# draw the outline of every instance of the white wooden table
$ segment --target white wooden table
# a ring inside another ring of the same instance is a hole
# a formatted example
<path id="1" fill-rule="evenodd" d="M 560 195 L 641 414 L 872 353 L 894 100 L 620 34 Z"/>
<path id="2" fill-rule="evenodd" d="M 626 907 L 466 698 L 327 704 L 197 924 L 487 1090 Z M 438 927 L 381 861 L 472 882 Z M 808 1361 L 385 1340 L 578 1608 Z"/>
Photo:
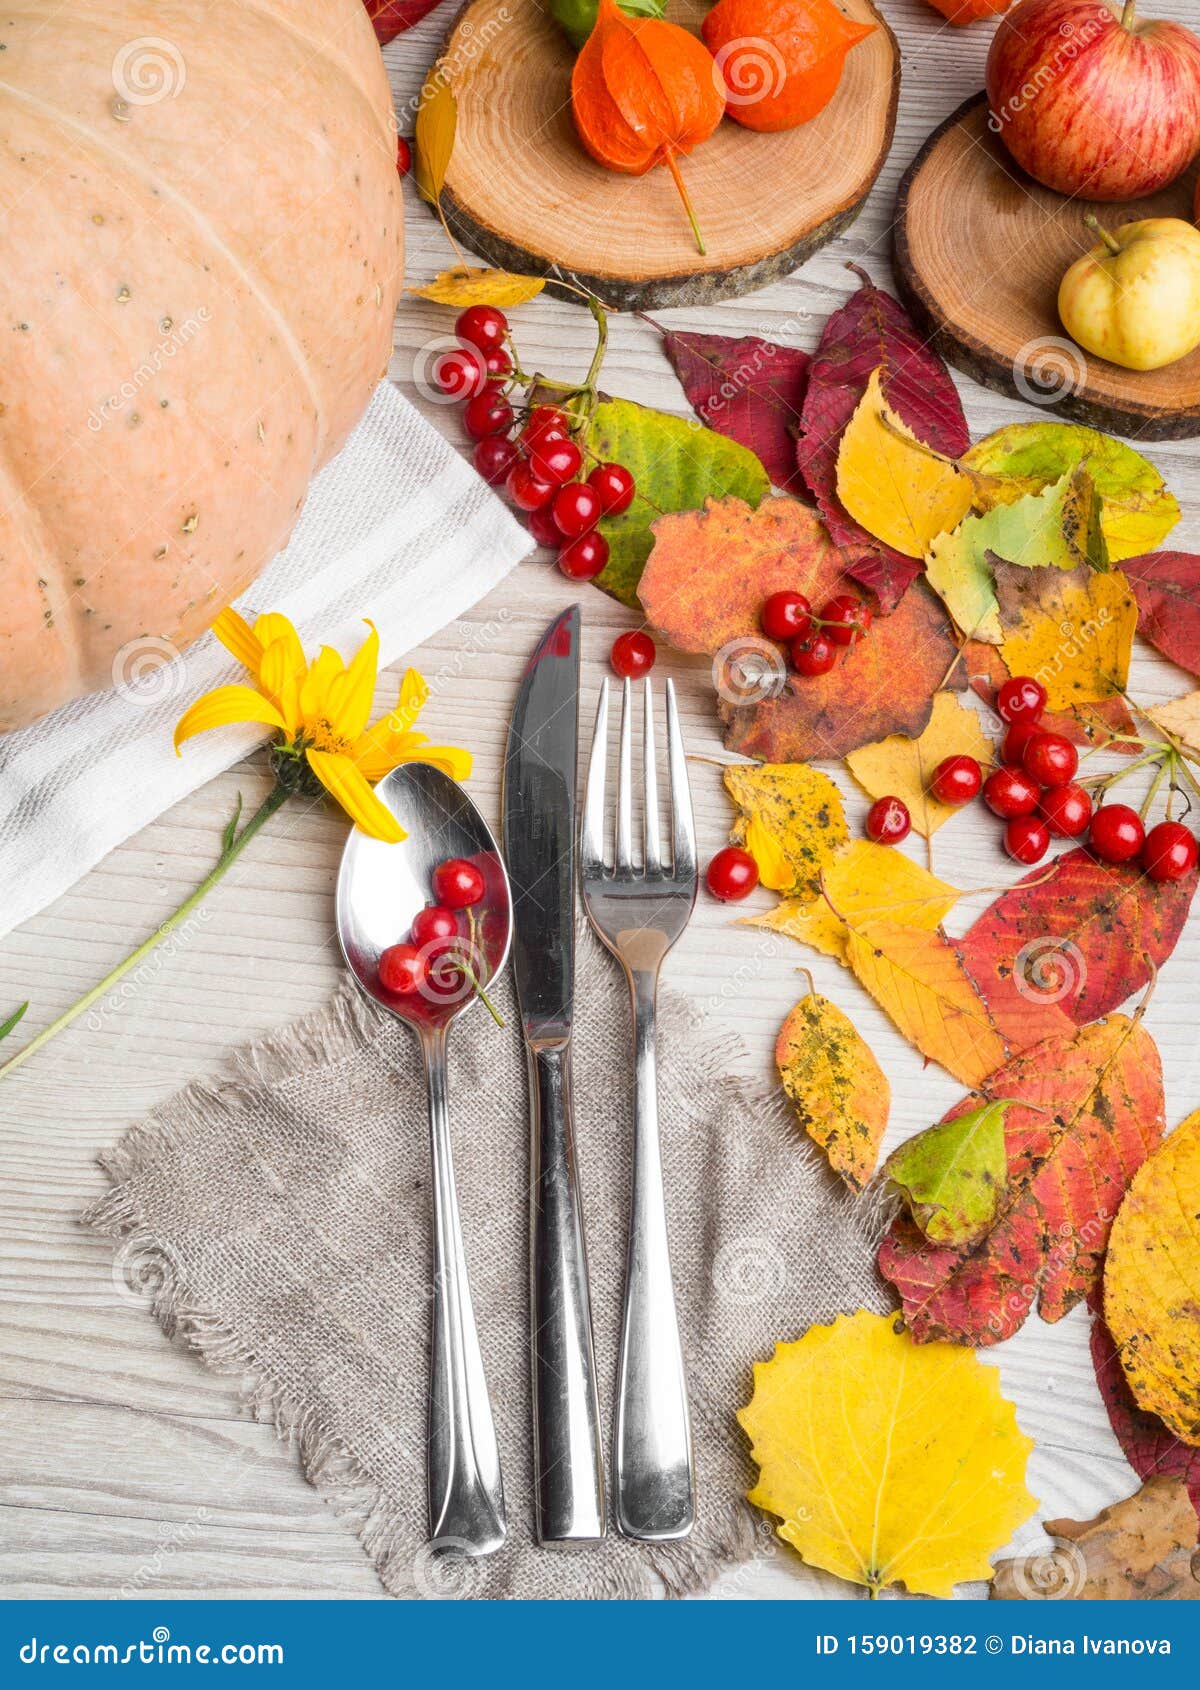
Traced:
<path id="1" fill-rule="evenodd" d="M 211 1374 L 166 1339 L 112 1268 L 110 1246 L 79 1229 L 78 1213 L 105 1188 L 94 1156 L 191 1077 L 218 1071 L 230 1049 L 324 1002 L 338 975 L 330 896 L 345 826 L 330 809 L 296 809 L 276 819 L 217 892 L 192 937 L 96 1032 L 79 1025 L 1 1090 L 0 1577 L 9 1596 L 195 1595 L 381 1597 L 382 1591 L 355 1539 L 302 1480 L 291 1452 L 239 1406 L 234 1383 Z M 30 995 L 36 1028 L 102 975 L 200 878 L 238 789 L 252 801 L 263 777 L 243 767 L 220 779 L 134 838 L 57 904 L 0 944 L 0 1010 Z M 949 30 L 918 0 L 882 0 L 905 51 L 899 126 L 893 154 L 858 224 L 784 284 L 712 310 L 665 314 L 676 326 L 815 343 L 822 322 L 855 285 L 843 262 L 852 257 L 885 284 L 895 186 L 921 141 L 981 80 L 990 27 Z M 926 1068 L 844 970 L 794 944 L 735 927 L 729 912 L 705 898 L 670 964 L 670 978 L 746 1039 L 750 1067 L 764 1070 L 780 1020 L 801 993 L 800 964 L 851 1014 L 889 1072 L 895 1096 L 888 1146 L 935 1119 L 960 1091 L 939 1069 Z M 1080 1310 L 1054 1328 L 1034 1319 L 994 1360 L 1037 1448 L 1030 1480 L 1047 1516 L 1085 1516 L 1136 1488 L 1101 1407 L 1087 1353 L 1085 1316 Z M 409 656 L 435 686 L 425 726 L 476 751 L 475 795 L 495 820 L 499 758 L 516 675 L 539 629 L 578 593 L 544 560 L 528 562 L 472 613 Z M 1170 1125 L 1199 1103 L 1194 998 L 1200 923 L 1193 921 L 1163 977 L 1147 1021 L 1162 1050 Z M 619 319 L 603 379 L 606 390 L 676 411 L 687 407 L 650 328 Z M 592 348 L 587 313 L 544 298 L 513 316 L 529 367 L 582 375 Z M 958 885 L 986 887 L 1015 878 L 978 811 L 937 835 L 937 867 Z M 729 1596 L 852 1595 L 780 1548 L 716 1588 Z M 681 684 L 690 750 L 719 753 L 706 663 L 665 654 L 659 668 Z M 1172 546 L 1200 549 L 1200 466 L 1194 444 L 1150 450 L 1186 509 Z M 409 394 L 420 347 L 449 326 L 443 309 L 412 300 L 398 319 L 392 376 Z M 611 639 L 635 619 L 600 593 L 584 588 L 587 687 L 603 672 Z M 450 8 L 387 49 L 399 101 L 412 99 Z M 410 279 L 422 281 L 448 262 L 443 236 L 413 195 L 409 219 Z M 704 852 L 721 844 L 730 816 L 716 769 L 700 763 L 693 776 Z M 975 436 L 1032 413 L 963 380 L 963 397 Z M 1144 700 L 1178 695 L 1188 679 L 1143 650 L 1136 660 L 1131 691 Z M 1196 0 L 1162 0 L 1155 10 L 1196 24 Z M 955 912 L 956 931 L 988 900 L 976 897 Z M 862 798 L 846 789 L 852 826 L 862 821 Z"/>

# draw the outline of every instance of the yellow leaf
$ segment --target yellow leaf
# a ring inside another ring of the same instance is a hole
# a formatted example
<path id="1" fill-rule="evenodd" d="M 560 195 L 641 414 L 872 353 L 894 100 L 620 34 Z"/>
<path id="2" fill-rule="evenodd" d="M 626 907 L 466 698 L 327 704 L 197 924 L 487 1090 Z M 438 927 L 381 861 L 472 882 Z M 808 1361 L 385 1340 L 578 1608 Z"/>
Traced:
<path id="1" fill-rule="evenodd" d="M 755 859 L 763 886 L 791 895 L 811 896 L 819 889 L 821 873 L 849 837 L 839 792 L 829 776 L 802 763 L 727 766 L 724 772 L 726 788 L 741 813 L 729 835 L 734 843 L 745 847 Z"/>
<path id="2" fill-rule="evenodd" d="M 1200 757 L 1200 691 L 1196 691 L 1146 712 L 1154 723 L 1196 755 Z"/>
<path id="3" fill-rule="evenodd" d="M 1077 705 L 1102 701 L 1125 690 L 1138 610 L 1127 578 L 1118 570 L 1099 572 L 1085 565 L 1072 570 L 1019 568 L 997 563 L 995 576 L 1002 631 L 1000 652 L 1011 674 L 1035 676 L 1047 689 L 1049 710 L 1066 711 Z"/>
<path id="4" fill-rule="evenodd" d="M 824 893 L 806 901 L 787 898 L 771 910 L 749 919 L 745 924 L 785 933 L 844 963 L 848 920 L 861 932 L 868 932 L 874 922 L 885 921 L 912 928 L 936 929 L 961 895 L 958 890 L 937 878 L 900 851 L 857 838 L 823 872 Z"/>
<path id="5" fill-rule="evenodd" d="M 777 1534 L 811 1564 L 874 1592 L 899 1583 L 913 1593 L 949 1598 L 956 1582 L 992 1578 L 990 1558 L 1038 1506 L 1024 1483 L 1033 1442 L 1020 1431 L 1013 1406 L 1001 1395 L 999 1371 L 980 1362 L 973 1350 L 941 1343 L 917 1345 L 894 1318 L 861 1311 L 812 1328 L 798 1342 L 778 1344 L 772 1360 L 755 1365 L 753 1400 L 738 1414 L 761 1472 L 748 1500 L 780 1518 Z"/>
<path id="6" fill-rule="evenodd" d="M 443 73 L 435 66 L 435 73 L 422 91 L 415 123 L 414 180 L 421 196 L 435 205 L 440 197 L 455 144 L 457 124 L 457 107 L 455 97 Z"/>
<path id="7" fill-rule="evenodd" d="M 846 945 L 847 961 L 862 985 L 868 990 L 912 1045 L 968 1086 L 976 1086 L 1004 1062 L 1008 1052 L 954 947 L 941 934 L 888 923 L 873 923 L 865 932 L 849 926 Z"/>
<path id="8" fill-rule="evenodd" d="M 888 1117 L 891 1088 L 870 1049 L 843 1012 L 829 1000 L 811 991 L 789 1014 L 778 1037 L 775 1058 L 785 1090 L 805 1131 L 825 1152 L 831 1165 L 853 1192 L 861 1191 L 871 1177 Z"/>
<path id="9" fill-rule="evenodd" d="M 973 482 L 951 462 L 925 448 L 887 404 L 882 391 L 881 370 L 876 370 L 844 432 L 838 450 L 837 485 L 839 498 L 850 515 L 873 536 L 908 556 L 923 557 L 936 537 L 957 526 L 972 509 L 974 498 Z"/>
<path id="10" fill-rule="evenodd" d="M 892 795 L 906 803 L 915 830 L 927 838 L 957 812 L 955 808 L 938 802 L 929 791 L 930 776 L 944 758 L 956 754 L 966 754 L 985 764 L 991 760 L 993 748 L 982 729 L 977 713 L 963 706 L 952 693 L 944 692 L 935 695 L 930 723 L 917 739 L 897 734 L 847 754 L 846 761 L 851 773 L 872 799 Z"/>
<path id="11" fill-rule="evenodd" d="M 495 269 L 458 266 L 441 273 L 425 286 L 409 288 L 410 293 L 445 305 L 462 308 L 478 303 L 505 308 L 525 303 L 541 292 L 545 284 L 542 278 L 517 274 Z"/>
<path id="12" fill-rule="evenodd" d="M 1104 1313 L 1133 1393 L 1141 1409 L 1159 1416 L 1184 1443 L 1200 1446 L 1200 1111 L 1194 1112 L 1164 1142 L 1138 1170 L 1119 1209 L 1111 1231 L 1104 1276 Z"/>

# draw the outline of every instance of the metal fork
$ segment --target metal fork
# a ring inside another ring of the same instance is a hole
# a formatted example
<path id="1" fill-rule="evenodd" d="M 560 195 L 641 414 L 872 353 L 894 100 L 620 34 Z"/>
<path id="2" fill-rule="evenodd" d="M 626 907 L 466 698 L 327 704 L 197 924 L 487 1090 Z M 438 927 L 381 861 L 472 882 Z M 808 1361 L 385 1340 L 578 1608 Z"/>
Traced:
<path id="1" fill-rule="evenodd" d="M 605 862 L 605 796 L 607 757 L 608 681 L 601 690 L 590 760 L 581 833 L 582 895 L 592 927 L 625 968 L 632 995 L 635 1062 L 633 1178 L 614 1453 L 616 1518 L 624 1535 L 647 1540 L 681 1539 L 691 1531 L 695 1516 L 694 1473 L 689 1406 L 670 1267 L 658 1124 L 656 1062 L 656 994 L 661 963 L 687 926 L 696 900 L 698 878 L 692 807 L 673 684 L 667 680 L 666 697 L 672 849 L 665 861 L 660 836 L 652 686 L 644 681 L 642 864 L 634 862 L 630 681 L 623 688 L 613 868 Z"/>

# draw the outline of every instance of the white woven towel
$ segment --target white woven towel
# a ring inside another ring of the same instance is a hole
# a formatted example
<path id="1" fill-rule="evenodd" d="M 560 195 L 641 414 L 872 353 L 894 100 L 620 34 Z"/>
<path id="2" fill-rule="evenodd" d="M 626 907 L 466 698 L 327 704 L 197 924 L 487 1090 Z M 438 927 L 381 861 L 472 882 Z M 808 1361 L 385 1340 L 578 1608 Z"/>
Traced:
<path id="1" fill-rule="evenodd" d="M 361 619 L 368 615 L 380 630 L 382 663 L 392 662 L 477 602 L 532 548 L 533 541 L 481 479 L 389 384 L 383 384 L 346 448 L 315 481 L 291 542 L 241 601 L 248 613 L 276 609 L 290 615 L 307 643 L 327 643 L 352 651 L 365 633 Z M 180 759 L 172 751 L 172 725 L 190 701 L 215 685 L 246 677 L 211 635 L 179 657 L 165 640 L 141 639 L 124 648 L 114 668 L 115 689 L 74 702 L 24 731 L 0 737 L 0 937 L 49 904 L 120 843 L 241 757 L 263 734 L 259 728 L 232 728 L 197 738 Z"/>

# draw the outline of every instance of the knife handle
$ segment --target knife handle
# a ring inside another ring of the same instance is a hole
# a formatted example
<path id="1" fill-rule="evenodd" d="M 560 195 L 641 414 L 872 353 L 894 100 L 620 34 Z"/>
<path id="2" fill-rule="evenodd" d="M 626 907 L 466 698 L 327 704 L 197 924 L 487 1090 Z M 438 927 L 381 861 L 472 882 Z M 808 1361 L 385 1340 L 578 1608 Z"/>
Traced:
<path id="1" fill-rule="evenodd" d="M 535 1521 L 538 1543 L 599 1540 L 605 1533 L 603 1472 L 585 1242 L 574 1155 L 569 1038 L 530 1042 L 531 1146 L 531 1316 Z"/>

